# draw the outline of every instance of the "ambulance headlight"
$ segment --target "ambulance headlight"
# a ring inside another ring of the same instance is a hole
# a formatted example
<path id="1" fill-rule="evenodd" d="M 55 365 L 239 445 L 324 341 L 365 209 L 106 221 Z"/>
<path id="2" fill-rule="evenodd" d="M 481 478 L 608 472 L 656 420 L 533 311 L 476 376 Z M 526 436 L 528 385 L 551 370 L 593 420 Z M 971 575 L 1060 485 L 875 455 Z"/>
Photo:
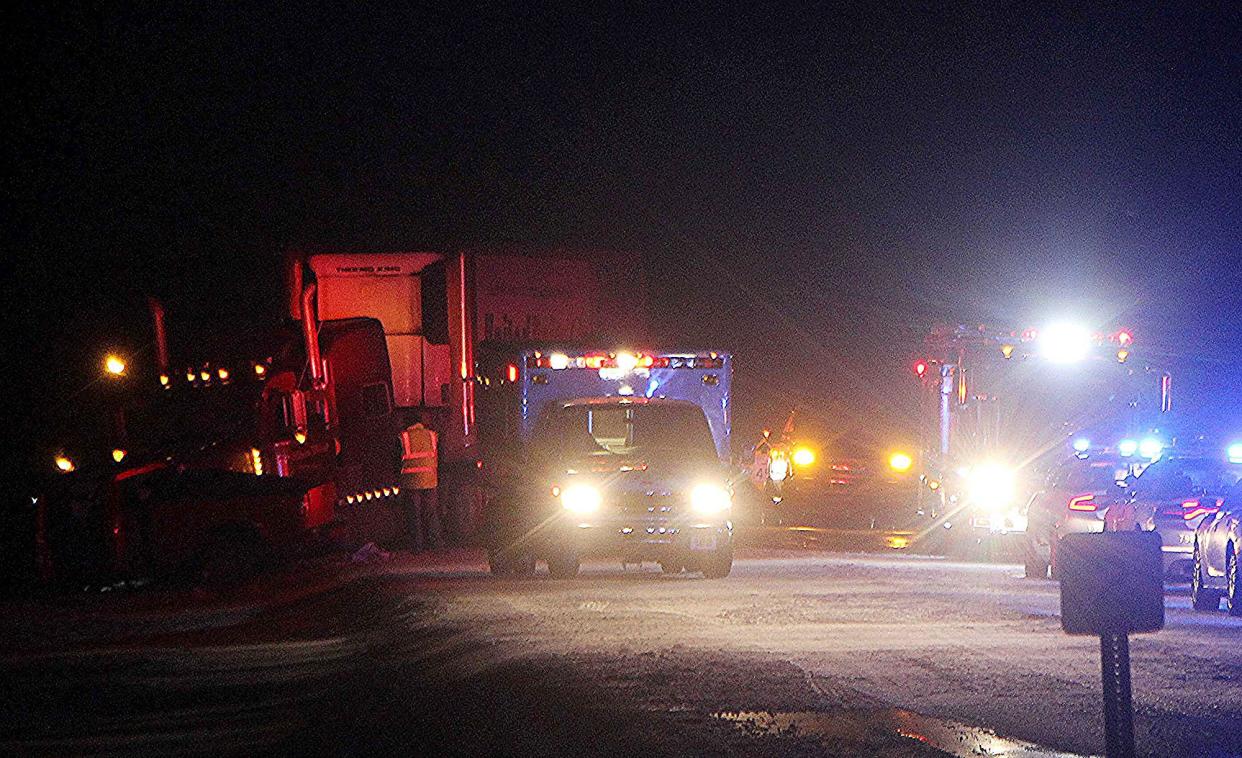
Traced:
<path id="1" fill-rule="evenodd" d="M 967 477 L 967 490 L 973 503 L 992 509 L 1002 509 L 1011 505 L 1017 496 L 1017 476 L 1013 470 L 1000 464 L 988 463 L 971 469 Z"/>
<path id="2" fill-rule="evenodd" d="M 693 489 L 691 495 L 691 505 L 694 511 L 701 515 L 716 515 L 728 510 L 731 506 L 732 502 L 730 493 L 724 488 L 718 485 L 710 484 L 700 484 Z"/>
<path id="3" fill-rule="evenodd" d="M 596 487 L 585 484 L 575 484 L 567 487 L 560 494 L 561 503 L 564 509 L 576 514 L 587 514 L 598 510 L 602 502 L 602 494 Z"/>
<path id="4" fill-rule="evenodd" d="M 789 462 L 784 458 L 772 458 L 769 464 L 769 478 L 773 481 L 782 481 L 787 478 L 789 471 Z"/>

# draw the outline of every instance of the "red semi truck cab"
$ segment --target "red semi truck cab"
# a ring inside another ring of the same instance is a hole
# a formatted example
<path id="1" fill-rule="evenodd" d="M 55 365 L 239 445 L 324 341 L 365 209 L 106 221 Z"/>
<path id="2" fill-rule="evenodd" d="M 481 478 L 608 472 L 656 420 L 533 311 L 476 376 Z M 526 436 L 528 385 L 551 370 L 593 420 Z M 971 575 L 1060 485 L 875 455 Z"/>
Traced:
<path id="1" fill-rule="evenodd" d="M 606 339 L 613 345 L 646 337 L 641 269 L 633 256 L 602 250 L 541 249 L 513 246 L 452 251 L 417 250 L 406 252 L 321 252 L 291 255 L 289 280 L 291 316 L 321 324 L 357 318 L 373 319 L 381 325 L 389 365 L 395 423 L 394 432 L 419 419 L 439 434 L 440 499 L 447 511 L 449 530 L 462 539 L 477 531 L 484 506 L 477 482 L 479 461 L 478 350 L 485 343 L 528 341 L 576 342 Z M 309 277 L 316 289 L 313 298 L 291 296 L 307 290 Z"/>

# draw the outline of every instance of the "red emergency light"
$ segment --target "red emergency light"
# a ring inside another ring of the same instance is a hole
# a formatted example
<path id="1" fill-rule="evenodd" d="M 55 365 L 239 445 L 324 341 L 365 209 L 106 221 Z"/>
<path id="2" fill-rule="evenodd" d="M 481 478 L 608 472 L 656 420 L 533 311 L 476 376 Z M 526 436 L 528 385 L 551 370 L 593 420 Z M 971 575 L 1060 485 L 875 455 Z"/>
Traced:
<path id="1" fill-rule="evenodd" d="M 571 356 L 560 354 L 549 355 L 539 354 L 526 357 L 525 363 L 528 368 L 541 369 L 583 369 L 596 370 L 622 367 L 616 355 L 596 354 Z M 650 354 L 638 354 L 632 356 L 632 367 L 636 369 L 668 368 L 709 369 L 722 369 L 724 365 L 724 358 L 718 355 L 659 356 Z M 631 365 L 628 361 L 625 366 Z"/>
<path id="2" fill-rule="evenodd" d="M 913 368 L 916 375 L 921 379 L 926 375 L 928 369 L 928 365 L 927 361 L 921 359 L 916 361 Z"/>

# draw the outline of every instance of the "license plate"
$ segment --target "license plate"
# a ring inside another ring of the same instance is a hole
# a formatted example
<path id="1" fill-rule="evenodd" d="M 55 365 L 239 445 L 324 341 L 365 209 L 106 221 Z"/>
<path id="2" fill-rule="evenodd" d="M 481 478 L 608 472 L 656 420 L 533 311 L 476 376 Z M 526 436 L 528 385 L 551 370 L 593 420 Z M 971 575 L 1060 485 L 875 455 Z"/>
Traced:
<path id="1" fill-rule="evenodd" d="M 692 534 L 690 538 L 690 549 L 694 551 L 714 551 L 717 547 L 717 535 L 713 534 Z"/>

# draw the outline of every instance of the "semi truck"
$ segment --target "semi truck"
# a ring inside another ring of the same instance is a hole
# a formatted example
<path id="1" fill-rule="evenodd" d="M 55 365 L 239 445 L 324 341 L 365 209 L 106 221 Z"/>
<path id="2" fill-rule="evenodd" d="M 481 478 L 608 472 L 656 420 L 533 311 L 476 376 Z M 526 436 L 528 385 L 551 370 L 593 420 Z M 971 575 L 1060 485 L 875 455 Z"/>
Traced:
<path id="1" fill-rule="evenodd" d="M 920 386 L 920 435 L 918 512 L 932 520 L 926 534 L 948 536 L 950 550 L 993 549 L 1009 534 L 1026 546 L 1031 503 L 1043 486 L 1049 462 L 1149 436 L 1171 404 L 1171 379 L 1166 372 L 1144 363 L 1129 330 L 1096 331 L 1067 322 L 1020 330 L 988 326 L 938 325 L 928 335 L 913 369 Z"/>
<path id="2" fill-rule="evenodd" d="M 505 379 L 479 369 L 480 346 L 541 340 L 593 340 L 595 344 L 640 344 L 645 334 L 642 272 L 633 256 L 605 250 L 555 250 L 508 246 L 499 248 L 387 253 L 295 252 L 286 256 L 284 285 L 289 318 L 227 356 L 169 356 L 163 307 L 153 300 L 155 370 L 123 377 L 129 390 L 98 399 L 119 421 L 105 430 L 67 440 L 54 455 L 54 480 L 37 500 L 37 554 L 41 574 L 127 576 L 165 566 L 246 566 L 237 553 L 299 546 L 328 532 L 352 542 L 394 542 L 401 539 L 399 430 L 418 419 L 440 434 L 440 497 L 452 536 L 468 540 L 479 532 L 486 494 L 480 472 L 485 463 L 479 435 L 493 410 L 480 411 L 480 392 Z M 183 506 L 193 499 L 213 502 L 213 508 Z"/>

